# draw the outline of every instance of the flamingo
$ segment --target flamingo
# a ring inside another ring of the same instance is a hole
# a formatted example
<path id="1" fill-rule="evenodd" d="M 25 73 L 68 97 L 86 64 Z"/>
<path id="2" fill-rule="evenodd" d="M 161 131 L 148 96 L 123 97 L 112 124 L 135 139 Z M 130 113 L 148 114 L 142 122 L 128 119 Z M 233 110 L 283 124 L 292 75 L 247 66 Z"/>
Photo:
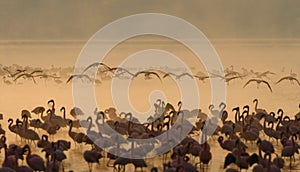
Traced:
<path id="1" fill-rule="evenodd" d="M 205 129 L 202 133 L 203 135 L 203 139 L 205 139 L 205 141 L 200 152 L 199 151 L 200 163 L 202 163 L 204 165 L 208 165 L 209 161 L 210 162 L 212 158 L 212 152 L 211 154 L 209 146 L 207 142 L 207 137 Z M 201 166 L 200 167 L 201 169 Z"/>
<path id="2" fill-rule="evenodd" d="M 27 143 L 23 148 L 23 149 L 28 151 L 26 158 L 27 163 L 33 170 L 38 171 L 45 171 L 46 168 L 44 164 L 44 160 L 38 155 L 34 154 L 31 154 L 31 150 L 29 145 Z"/>
<path id="3" fill-rule="evenodd" d="M 72 129 L 73 125 L 73 121 L 71 121 L 73 120 L 69 121 L 69 127 L 70 125 L 69 130 L 69 132 L 68 133 L 70 137 L 75 141 L 73 142 L 82 143 L 83 141 L 83 139 L 85 135 L 84 134 L 80 132 L 80 133 L 73 132 Z"/>
<path id="4" fill-rule="evenodd" d="M 278 84 L 284 80 L 290 80 L 290 81 L 293 85 L 293 80 L 294 82 L 295 80 L 300 87 L 300 83 L 298 79 L 292 76 L 285 76 L 287 77 L 283 77 L 276 82 L 275 84 Z"/>
<path id="5" fill-rule="evenodd" d="M 22 136 L 26 139 L 33 141 L 38 140 L 40 140 L 40 138 L 38 134 L 33 130 L 32 129 L 28 129 L 26 125 L 27 125 L 28 121 L 28 117 L 24 115 L 23 118 L 25 118 L 26 123 L 25 124 L 25 130 L 21 130 Z"/>
<path id="6" fill-rule="evenodd" d="M 158 74 L 158 73 L 151 71 L 138 71 L 140 72 L 135 73 L 133 77 L 133 78 L 137 77 L 141 74 L 144 74 L 146 80 L 147 79 L 151 79 L 150 75 L 154 75 L 155 76 L 161 81 L 162 81 L 159 75 Z"/>
<path id="7" fill-rule="evenodd" d="M 82 80 L 84 78 L 86 78 L 88 80 L 86 81 L 93 82 L 92 78 L 88 75 L 84 74 L 73 74 L 75 75 L 71 75 L 66 82 L 67 83 L 68 83 L 72 80 L 76 78 L 78 78 Z"/>
<path id="8" fill-rule="evenodd" d="M 293 135 L 292 138 L 292 145 L 288 145 L 284 146 L 281 152 L 281 156 L 284 157 L 289 157 L 290 159 L 290 169 L 292 166 L 292 158 L 296 152 L 297 150 L 295 146 L 294 137 Z"/>
<path id="9" fill-rule="evenodd" d="M 193 79 L 193 75 L 189 74 L 191 73 L 185 73 L 187 72 L 177 75 L 171 72 L 166 73 L 163 77 L 163 78 L 167 77 L 171 75 L 175 77 L 176 79 L 180 79 L 181 77 L 186 76 L 191 77 L 189 78 Z"/>
<path id="10" fill-rule="evenodd" d="M 267 116 L 268 114 L 266 110 L 264 109 L 258 108 L 258 99 L 254 99 L 253 102 L 255 105 L 255 110 L 256 114 L 255 115 L 258 119 L 262 119 L 263 116 Z"/>
<path id="11" fill-rule="evenodd" d="M 16 170 L 18 166 L 18 163 L 17 156 L 14 155 L 17 153 L 15 153 L 12 155 L 8 155 L 7 150 L 7 146 L 8 145 L 4 144 L 5 153 L 5 157 L 3 163 L 2 162 L 2 167 L 10 168 L 14 170 Z"/>
<path id="12" fill-rule="evenodd" d="M 43 114 L 45 110 L 45 108 L 41 106 L 38 106 L 34 108 L 31 112 L 38 115 L 39 114 Z"/>
<path id="13" fill-rule="evenodd" d="M 272 89 L 270 85 L 267 81 L 260 79 L 250 79 L 250 81 L 249 79 L 243 87 L 244 88 L 249 84 L 252 82 L 256 82 L 257 84 L 257 88 L 259 85 L 259 84 L 263 83 L 268 86 L 268 87 L 271 93 L 272 91 Z"/>
<path id="14" fill-rule="evenodd" d="M 274 147 L 272 143 L 266 140 L 262 140 L 259 138 L 257 142 L 258 147 L 264 152 L 274 153 L 275 152 Z"/>

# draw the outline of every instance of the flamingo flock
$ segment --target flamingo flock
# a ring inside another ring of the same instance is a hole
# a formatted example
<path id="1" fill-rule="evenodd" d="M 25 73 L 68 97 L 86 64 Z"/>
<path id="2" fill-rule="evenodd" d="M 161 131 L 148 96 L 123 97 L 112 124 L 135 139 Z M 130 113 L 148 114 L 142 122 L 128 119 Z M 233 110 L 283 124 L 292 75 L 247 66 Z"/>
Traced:
<path id="1" fill-rule="evenodd" d="M 271 71 L 264 71 L 262 72 L 251 69 L 242 68 L 242 71 L 236 71 L 232 65 L 223 71 L 217 70 L 207 73 L 199 71 L 197 73 L 181 72 L 173 72 L 160 69 L 143 69 L 133 72 L 121 67 L 113 67 L 101 62 L 95 62 L 82 69 L 74 69 L 74 67 L 64 68 L 57 68 L 47 69 L 28 67 L 25 68 L 20 66 L 3 66 L 0 70 L 0 75 L 2 75 L 3 81 L 6 85 L 18 84 L 22 84 L 22 80 L 30 80 L 37 85 L 37 78 L 46 80 L 45 82 L 52 79 L 56 84 L 69 83 L 72 81 L 76 82 L 78 80 L 82 82 L 100 84 L 105 80 L 111 80 L 113 77 L 121 79 L 134 79 L 144 75 L 144 80 L 158 79 L 161 83 L 163 79 L 172 78 L 176 80 L 181 80 L 182 78 L 200 80 L 204 82 L 208 79 L 218 78 L 229 85 L 230 82 L 237 80 L 241 81 L 246 79 L 242 88 L 250 87 L 251 83 L 256 83 L 258 89 L 263 84 L 271 92 L 273 92 L 273 87 L 284 82 L 289 81 L 291 85 L 295 85 L 300 86 L 300 83 L 296 73 L 292 72 L 281 76 L 275 81 L 272 80 L 277 74 Z M 101 77 L 100 78 L 93 74 L 89 74 L 92 68 L 98 68 L 98 73 Z"/>
<path id="2" fill-rule="evenodd" d="M 251 104 L 227 110 L 225 103 L 221 103 L 218 110 L 213 104 L 208 107 L 207 114 L 201 109 L 196 109 L 188 112 L 195 113 L 196 121 L 188 135 L 182 135 L 183 125 L 190 122 L 182 117 L 187 110 L 181 108 L 184 102 L 178 102 L 177 107 L 158 99 L 154 104 L 156 110 L 154 114 L 150 116 L 147 123 L 142 123 L 129 112 L 118 112 L 112 107 L 101 111 L 96 108 L 93 113 L 84 120 L 85 114 L 79 107 L 71 108 L 68 114 L 65 106 L 61 106 L 58 112 L 56 102 L 52 99 L 47 102 L 48 109 L 43 106 L 37 106 L 31 110 L 23 109 L 17 119 L 8 118 L 8 130 L 1 128 L 0 150 L 4 148 L 1 171 L 15 171 L 19 172 L 44 171 L 48 172 L 69 171 L 81 171 L 81 169 L 71 169 L 69 164 L 73 161 L 71 157 L 67 156 L 69 151 L 78 151 L 87 165 L 80 167 L 93 171 L 96 167 L 101 165 L 113 171 L 127 171 L 129 166 L 133 166 L 135 171 L 183 171 L 188 172 L 207 171 L 211 168 L 215 155 L 224 159 L 219 171 L 229 172 L 245 170 L 275 172 L 287 169 L 293 170 L 299 160 L 300 116 L 300 111 L 293 115 L 286 115 L 283 109 L 279 108 L 274 111 L 260 108 L 258 99 L 254 99 Z M 131 147 L 123 147 L 122 137 L 109 134 L 107 126 L 101 124 L 105 123 L 126 138 L 144 139 L 155 138 L 168 130 L 172 127 L 176 127 L 177 133 L 170 134 L 163 140 L 157 140 L 159 147 L 152 144 L 142 144 L 132 142 Z M 142 153 L 149 153 L 167 148 L 169 144 L 175 143 L 178 137 L 181 141 L 174 147 L 157 158 L 159 161 L 150 162 L 146 159 L 139 159 L 129 158 Z M 209 136 L 207 127 L 213 124 L 217 125 L 214 133 Z M 217 155 L 213 153 L 216 145 L 226 153 Z M 7 131 L 17 136 L 13 138 L 7 138 Z M 58 133 L 64 134 L 64 139 L 55 138 Z M 119 142 L 118 147 L 111 147 L 115 142 Z M 183 121 L 177 126 L 176 121 Z M 80 128 L 86 128 L 85 132 Z"/>

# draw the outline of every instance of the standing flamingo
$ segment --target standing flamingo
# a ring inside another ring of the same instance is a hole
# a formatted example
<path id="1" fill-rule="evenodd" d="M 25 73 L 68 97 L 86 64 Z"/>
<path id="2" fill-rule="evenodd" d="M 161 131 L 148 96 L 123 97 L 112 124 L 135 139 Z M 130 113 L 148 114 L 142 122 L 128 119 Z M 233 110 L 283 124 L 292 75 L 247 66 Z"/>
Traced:
<path id="1" fill-rule="evenodd" d="M 44 161 L 40 156 L 35 154 L 31 154 L 31 150 L 28 144 L 26 144 L 23 148 L 23 149 L 28 151 L 26 158 L 27 163 L 33 170 L 38 171 L 45 171 L 46 167 L 45 169 Z"/>

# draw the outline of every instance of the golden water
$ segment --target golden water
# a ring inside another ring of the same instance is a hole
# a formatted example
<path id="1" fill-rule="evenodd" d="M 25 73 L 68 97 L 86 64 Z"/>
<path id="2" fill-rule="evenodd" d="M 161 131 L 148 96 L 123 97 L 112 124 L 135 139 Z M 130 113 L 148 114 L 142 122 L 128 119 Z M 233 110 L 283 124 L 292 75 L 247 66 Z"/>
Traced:
<path id="1" fill-rule="evenodd" d="M 254 42 L 231 42 L 227 43 L 215 41 L 214 45 L 225 68 L 233 64 L 235 70 L 239 70 L 243 67 L 249 69 L 262 72 L 268 70 L 273 71 L 277 74 L 271 77 L 270 82 L 273 89 L 273 94 L 266 88 L 262 84 L 258 90 L 254 83 L 242 89 L 248 78 L 241 80 L 233 80 L 227 87 L 227 97 L 226 102 L 228 111 L 237 106 L 249 105 L 252 111 L 254 107 L 252 101 L 255 97 L 259 99 L 259 106 L 268 110 L 276 112 L 280 108 L 284 109 L 284 114 L 292 117 L 299 111 L 298 106 L 300 99 L 300 87 L 295 84 L 291 85 L 287 80 L 276 86 L 273 84 L 282 76 L 289 75 L 291 69 L 299 75 L 300 57 L 300 49 L 298 43 L 275 42 L 269 41 L 268 43 Z M 0 113 L 4 113 L 4 118 L 1 122 L 2 127 L 7 131 L 8 143 L 16 143 L 15 136 L 8 131 L 7 124 L 7 119 L 20 117 L 21 110 L 26 109 L 30 110 L 39 105 L 47 107 L 47 101 L 51 99 L 55 99 L 57 108 L 65 106 L 68 112 L 74 106 L 72 100 L 72 88 L 70 84 L 56 84 L 51 81 L 38 80 L 37 86 L 29 81 L 22 81 L 22 85 L 6 85 L 0 81 Z M 0 63 L 4 65 L 19 64 L 23 66 L 34 66 L 49 67 L 53 64 L 55 66 L 72 66 L 75 62 L 82 45 L 81 43 L 69 45 L 55 45 L 51 44 L 33 45 L 27 43 L 26 45 L 0 45 Z M 165 93 L 167 101 L 175 105 L 181 99 L 174 81 L 167 79 L 163 80 L 162 84 L 155 79 L 145 81 L 142 77 L 133 81 L 130 87 L 130 100 L 136 109 L 142 111 L 146 111 L 154 102 L 149 103 L 148 99 L 150 92 L 156 89 L 162 90 Z M 88 167 L 83 158 L 82 153 L 87 149 L 91 148 L 87 146 L 75 147 L 72 144 L 72 149 L 67 152 L 68 159 L 64 161 L 66 172 L 69 168 L 75 171 L 88 171 Z M 163 48 L 181 57 L 192 69 L 195 73 L 199 70 L 203 70 L 203 65 L 199 62 L 195 63 L 195 57 L 189 52 L 184 52 L 185 49 L 178 44 L 176 48 L 172 45 L 151 45 L 150 48 Z M 150 45 L 138 45 L 134 46 L 130 45 L 120 45 L 117 50 L 113 51 L 106 57 L 105 62 L 113 66 L 118 64 L 125 57 L 138 50 L 147 48 Z M 111 82 L 108 79 L 95 87 L 97 100 L 100 109 L 103 110 L 113 105 L 110 92 Z M 209 171 L 222 171 L 223 162 L 227 152 L 221 149 L 216 141 L 210 140 L 213 155 L 213 159 L 209 167 Z M 197 81 L 200 94 L 200 107 L 204 112 L 208 112 L 208 106 L 210 103 L 210 84 L 208 80 L 204 83 Z M 161 158 L 157 156 L 156 158 L 147 160 L 149 168 L 156 166 L 162 169 Z M 98 171 L 103 170 L 112 171 L 112 169 L 105 166 L 106 162 L 102 159 L 99 165 L 93 165 Z M 55 135 L 55 139 L 62 138 L 68 138 L 67 131 L 67 127 Z M 255 144 L 249 144 L 249 152 L 257 152 Z M 297 155 L 295 169 L 300 169 L 299 162 L 299 156 Z M 133 166 L 129 165 L 125 170 L 132 171 Z M 33 149 L 34 153 L 41 154 L 39 149 Z M 282 145 L 276 145 L 277 151 L 280 151 Z M 2 152 L 0 161 L 4 159 Z"/>

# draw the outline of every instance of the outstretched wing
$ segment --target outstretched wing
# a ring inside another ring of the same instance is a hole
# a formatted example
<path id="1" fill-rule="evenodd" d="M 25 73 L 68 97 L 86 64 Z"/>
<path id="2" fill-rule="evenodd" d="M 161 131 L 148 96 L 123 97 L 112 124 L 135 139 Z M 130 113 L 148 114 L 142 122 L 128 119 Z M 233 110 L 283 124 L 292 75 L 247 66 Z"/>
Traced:
<path id="1" fill-rule="evenodd" d="M 263 80 L 261 81 L 266 84 L 272 93 L 272 89 L 270 85 L 267 81 Z"/>
<path id="2" fill-rule="evenodd" d="M 108 69 L 105 71 L 103 72 L 109 71 L 113 73 L 115 73 L 116 71 L 120 71 L 122 72 L 118 73 L 118 76 L 122 74 L 127 73 L 132 76 L 133 76 L 135 75 L 127 70 L 127 69 L 119 67 L 115 67 Z"/>
<path id="3" fill-rule="evenodd" d="M 161 79 L 159 75 L 155 72 L 149 72 L 149 73 L 158 77 L 161 82 Z"/>
<path id="4" fill-rule="evenodd" d="M 177 77 L 180 78 L 184 76 L 188 76 L 193 79 L 193 76 L 189 73 L 186 72 L 181 74 Z"/>
<path id="5" fill-rule="evenodd" d="M 171 75 L 177 77 L 179 77 L 177 75 L 171 72 L 169 72 L 165 74 L 164 73 L 163 78 L 164 78 Z"/>
<path id="6" fill-rule="evenodd" d="M 200 79 L 198 80 L 202 80 L 205 79 L 210 77 L 208 76 L 203 76 L 193 75 L 193 77 Z"/>
<path id="7" fill-rule="evenodd" d="M 227 81 L 225 82 L 228 82 L 234 79 L 240 78 L 241 80 L 241 76 L 236 76 L 228 78 L 224 79 Z"/>
<path id="8" fill-rule="evenodd" d="M 284 80 L 289 78 L 288 75 L 287 77 L 283 77 L 274 84 L 277 84 Z"/>
<path id="9" fill-rule="evenodd" d="M 40 70 L 34 70 L 36 71 L 32 71 L 30 74 L 32 75 L 36 73 L 42 73 L 44 71 Z"/>
<path id="10" fill-rule="evenodd" d="M 12 78 L 13 76 L 12 77 L 13 74 L 5 67 L 2 69 L 5 70 Z"/>
<path id="11" fill-rule="evenodd" d="M 19 78 L 23 76 L 28 76 L 24 73 L 23 73 L 19 75 L 13 80 L 15 81 Z"/>
<path id="12" fill-rule="evenodd" d="M 242 87 L 245 88 L 250 82 L 257 81 L 255 79 L 251 79 L 247 81 L 247 83 Z"/>
<path id="13" fill-rule="evenodd" d="M 81 75 L 81 76 L 86 78 L 87 79 L 91 82 L 94 81 L 87 75 Z"/>
<path id="14" fill-rule="evenodd" d="M 67 83 L 69 83 L 74 77 L 78 77 L 78 75 L 71 75 L 66 82 Z"/>
<path id="15" fill-rule="evenodd" d="M 300 83 L 298 79 L 293 77 L 291 78 L 296 81 L 300 87 Z"/>
<path id="16" fill-rule="evenodd" d="M 148 74 L 149 72 L 144 71 L 140 71 L 136 73 L 135 73 L 133 77 L 133 78 L 136 77 L 141 74 Z"/>
<path id="17" fill-rule="evenodd" d="M 88 70 L 93 67 L 97 67 L 101 65 L 105 67 L 107 69 L 112 69 L 110 67 L 105 64 L 101 62 L 102 63 L 97 62 L 92 64 L 91 64 L 85 68 L 82 72 L 83 73 L 87 71 Z"/>

